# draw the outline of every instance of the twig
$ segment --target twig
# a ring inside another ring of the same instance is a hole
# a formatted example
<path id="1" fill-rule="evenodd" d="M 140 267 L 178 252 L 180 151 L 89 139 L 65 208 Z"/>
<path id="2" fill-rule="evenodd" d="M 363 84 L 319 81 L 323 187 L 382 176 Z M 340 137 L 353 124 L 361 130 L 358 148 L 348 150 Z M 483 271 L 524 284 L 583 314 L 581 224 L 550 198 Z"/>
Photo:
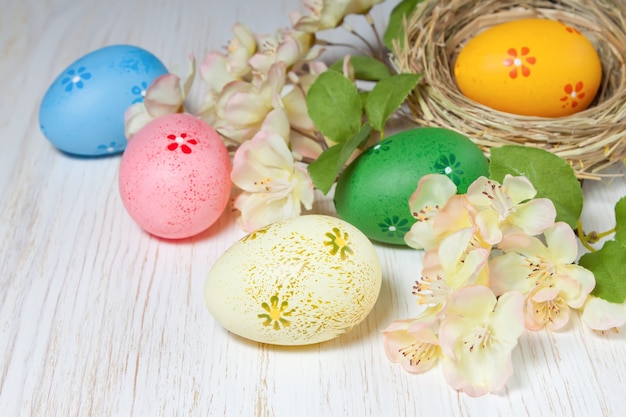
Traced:
<path id="1" fill-rule="evenodd" d="M 371 55 L 369 54 L 371 53 L 364 49 L 360 48 L 353 44 L 343 43 L 336 43 L 321 39 L 317 39 L 316 44 L 320 46 L 342 47 L 350 48 L 364 55 Z"/>
<path id="2" fill-rule="evenodd" d="M 370 13 L 366 13 L 365 17 L 368 23 L 372 29 L 376 39 L 378 48 L 378 52 L 377 57 L 382 60 L 384 61 L 385 57 L 384 56 L 384 49 L 385 49 L 382 43 L 381 37 L 377 29 L 374 21 Z"/>

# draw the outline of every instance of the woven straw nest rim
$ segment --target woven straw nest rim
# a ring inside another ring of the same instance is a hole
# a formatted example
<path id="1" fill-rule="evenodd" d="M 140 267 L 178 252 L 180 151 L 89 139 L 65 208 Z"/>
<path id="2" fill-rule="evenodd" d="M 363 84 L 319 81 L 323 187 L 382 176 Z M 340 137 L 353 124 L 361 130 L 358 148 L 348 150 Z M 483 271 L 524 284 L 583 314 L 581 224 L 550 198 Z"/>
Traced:
<path id="1" fill-rule="evenodd" d="M 578 177 L 596 179 L 606 175 L 606 167 L 626 162 L 626 5 L 618 0 L 562 0 L 558 1 L 534 0 L 522 3 L 508 0 L 489 0 L 476 2 L 468 0 L 424 0 L 405 22 L 404 40 L 395 44 L 392 60 L 398 72 L 421 73 L 422 77 L 414 93 L 408 97 L 412 120 L 419 125 L 446 127 L 470 137 L 488 155 L 491 148 L 511 144 L 540 147 L 568 160 Z M 603 77 L 599 92 L 590 107 L 573 115 L 555 118 L 521 116 L 493 110 L 466 97 L 458 90 L 452 70 L 457 54 L 472 37 L 494 25 L 522 18 L 544 18 L 560 21 L 579 30 L 594 44 L 602 62 Z"/>

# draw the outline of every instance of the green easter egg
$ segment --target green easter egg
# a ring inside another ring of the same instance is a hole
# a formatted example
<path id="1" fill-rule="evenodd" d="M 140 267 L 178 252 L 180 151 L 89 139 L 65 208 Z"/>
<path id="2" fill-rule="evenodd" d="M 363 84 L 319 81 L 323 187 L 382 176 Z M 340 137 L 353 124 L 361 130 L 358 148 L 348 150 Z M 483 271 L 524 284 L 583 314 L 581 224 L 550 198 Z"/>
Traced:
<path id="1" fill-rule="evenodd" d="M 340 177 L 336 185 L 334 200 L 335 207 L 339 217 L 357 227 L 370 239 L 386 243 L 405 245 L 404 236 L 416 221 L 411 215 L 408 203 L 409 198 L 416 188 L 420 178 L 426 174 L 435 173 L 445 174 L 456 184 L 458 193 L 465 193 L 469 185 L 480 176 L 488 176 L 488 162 L 478 146 L 465 136 L 447 129 L 432 127 L 424 127 L 405 131 L 389 137 L 368 149 L 350 164 Z"/>

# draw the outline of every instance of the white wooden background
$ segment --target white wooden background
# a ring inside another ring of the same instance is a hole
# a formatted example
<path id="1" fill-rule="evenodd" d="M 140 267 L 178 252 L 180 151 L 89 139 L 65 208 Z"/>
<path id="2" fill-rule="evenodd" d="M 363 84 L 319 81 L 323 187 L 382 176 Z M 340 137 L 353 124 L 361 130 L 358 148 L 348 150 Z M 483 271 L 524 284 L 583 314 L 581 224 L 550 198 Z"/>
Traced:
<path id="1" fill-rule="evenodd" d="M 0 417 L 29 416 L 611 416 L 626 416 L 626 331 L 602 335 L 589 332 L 576 316 L 566 331 L 525 333 L 513 356 L 516 372 L 503 392 L 474 400 L 449 388 L 438 369 L 417 377 L 386 360 L 380 333 L 394 318 L 408 318 L 414 309 L 411 287 L 421 262 L 421 251 L 377 245 L 385 275 L 379 301 L 367 319 L 351 333 L 327 343 L 301 348 L 273 347 L 250 342 L 229 334 L 213 321 L 203 303 L 203 281 L 214 260 L 242 235 L 229 211 L 206 234 L 176 243 L 156 239 L 142 232 L 126 214 L 116 190 L 119 157 L 90 159 L 68 157 L 55 150 L 39 133 L 37 115 L 40 98 L 57 74 L 79 56 L 108 44 L 129 43 L 144 47 L 159 56 L 170 69 L 184 68 L 190 51 L 201 60 L 208 51 L 223 46 L 231 37 L 230 26 L 239 20 L 258 32 L 269 32 L 289 24 L 287 12 L 302 8 L 298 0 L 109 0 L 1 0 L 0 25 Z M 615 201 L 626 193 L 626 181 L 620 179 L 585 185 L 586 204 L 583 218 L 588 229 L 611 226 Z M 373 10 L 379 25 L 396 1 L 389 0 Z M 332 213 L 330 200 L 319 199 L 315 212 Z"/>

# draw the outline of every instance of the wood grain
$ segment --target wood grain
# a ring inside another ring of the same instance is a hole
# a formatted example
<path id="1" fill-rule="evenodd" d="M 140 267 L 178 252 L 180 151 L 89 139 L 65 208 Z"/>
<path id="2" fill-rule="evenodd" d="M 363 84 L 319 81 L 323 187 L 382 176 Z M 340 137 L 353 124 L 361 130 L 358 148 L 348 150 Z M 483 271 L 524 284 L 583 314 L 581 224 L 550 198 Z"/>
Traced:
<path id="1" fill-rule="evenodd" d="M 515 374 L 502 393 L 473 399 L 453 391 L 437 369 L 420 376 L 410 375 L 385 359 L 380 331 L 393 319 L 411 316 L 415 303 L 409 291 L 421 265 L 422 252 L 377 244 L 385 278 L 378 303 L 366 320 L 350 333 L 324 344 L 295 348 L 260 345 L 229 334 L 214 322 L 204 305 L 202 293 L 207 272 L 216 258 L 243 234 L 228 210 L 213 227 L 199 236 L 174 243 L 145 235 L 126 214 L 116 190 L 119 157 L 91 159 L 71 157 L 56 151 L 39 133 L 37 112 L 42 95 L 58 73 L 79 56 L 108 44 L 131 43 L 155 52 L 172 70 L 184 69 L 190 52 L 200 59 L 210 50 L 220 48 L 231 38 L 230 26 L 239 20 L 261 34 L 289 25 L 288 12 L 302 8 L 297 0 L 230 1 L 206 0 L 135 0 L 89 1 L 3 0 L 0 23 L 0 416 L 303 416 L 624 416 L 626 384 L 626 336 L 622 333 L 595 334 L 582 326 L 576 316 L 566 331 L 525 333 L 514 353 Z M 599 230 L 611 227 L 614 201 L 626 194 L 624 178 L 585 184 L 584 225 Z M 319 195 L 314 212 L 332 214 L 332 200 Z M 380 24 L 395 2 L 389 1 L 373 10 Z M 331 33 L 327 37 L 341 39 L 345 34 Z"/>

